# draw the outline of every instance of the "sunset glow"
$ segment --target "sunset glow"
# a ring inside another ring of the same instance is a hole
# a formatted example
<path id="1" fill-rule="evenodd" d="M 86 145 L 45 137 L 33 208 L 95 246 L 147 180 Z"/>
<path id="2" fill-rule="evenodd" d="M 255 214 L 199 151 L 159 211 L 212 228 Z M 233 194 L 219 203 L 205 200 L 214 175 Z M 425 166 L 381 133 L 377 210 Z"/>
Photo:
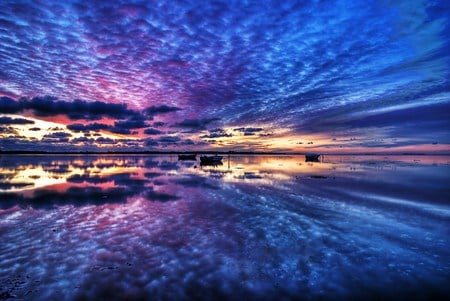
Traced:
<path id="1" fill-rule="evenodd" d="M 448 300 L 450 291 L 450 0 L 111 0 L 0 0 L 0 300 L 169 300 L 173 301 L 384 300 Z"/>
<path id="2" fill-rule="evenodd" d="M 194 1 L 179 3 L 160 1 L 156 4 L 116 2 L 107 5 L 74 1 L 18 4 L 14 0 L 0 3 L 0 139 L 0 150 L 93 151 L 265 151 L 339 153 L 398 153 L 407 152 L 450 153 L 449 126 L 450 99 L 449 84 L 450 73 L 448 8 L 443 2 L 407 1 L 366 4 L 345 1 L 335 4 L 312 1 L 300 5 L 294 1 L 261 4 L 217 2 L 201 5 Z"/>

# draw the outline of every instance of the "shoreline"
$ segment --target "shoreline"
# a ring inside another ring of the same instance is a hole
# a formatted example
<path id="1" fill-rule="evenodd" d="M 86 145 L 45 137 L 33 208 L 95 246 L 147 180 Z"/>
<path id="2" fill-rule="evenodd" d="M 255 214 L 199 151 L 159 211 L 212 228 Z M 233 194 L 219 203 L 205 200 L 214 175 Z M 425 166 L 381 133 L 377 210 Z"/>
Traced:
<path id="1" fill-rule="evenodd" d="M 146 151 L 138 152 L 140 151 L 108 152 L 93 152 L 89 151 L 83 152 L 58 152 L 36 151 L 0 151 L 0 156 L 3 155 L 167 155 L 190 154 L 205 155 L 209 154 L 228 155 L 270 155 L 303 156 L 308 153 L 301 152 L 243 152 L 205 151 L 180 152 L 170 151 Z M 450 153 L 322 153 L 314 152 L 323 156 L 450 156 Z"/>

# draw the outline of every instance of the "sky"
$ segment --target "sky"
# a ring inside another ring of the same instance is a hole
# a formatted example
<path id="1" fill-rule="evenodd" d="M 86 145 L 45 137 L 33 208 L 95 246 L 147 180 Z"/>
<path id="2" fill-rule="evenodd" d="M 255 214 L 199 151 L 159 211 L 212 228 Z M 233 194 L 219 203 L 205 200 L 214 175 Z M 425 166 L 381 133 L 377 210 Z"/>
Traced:
<path id="1" fill-rule="evenodd" d="M 0 150 L 92 151 L 105 150 L 193 151 L 197 150 L 318 152 L 322 153 L 401 152 L 450 153 L 450 1 L 325 1 L 53 1 L 17 1 L 1 0 L 0 5 Z"/>

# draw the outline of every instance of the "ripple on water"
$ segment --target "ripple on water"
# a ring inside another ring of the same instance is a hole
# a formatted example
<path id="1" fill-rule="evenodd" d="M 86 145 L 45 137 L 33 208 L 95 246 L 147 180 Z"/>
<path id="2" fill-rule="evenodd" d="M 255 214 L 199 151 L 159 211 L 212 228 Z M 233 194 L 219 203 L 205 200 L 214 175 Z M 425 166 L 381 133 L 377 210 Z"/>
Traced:
<path id="1" fill-rule="evenodd" d="M 423 162 L 411 166 L 391 160 L 390 165 L 398 165 L 396 170 L 377 169 L 378 164 L 359 162 L 358 177 L 344 163 L 328 164 L 337 167 L 328 171 L 332 176 L 322 175 L 324 165 L 305 166 L 295 164 L 295 171 L 285 170 L 292 158 L 283 163 L 283 168 L 265 161 L 260 173 L 253 157 L 239 162 L 236 177 L 219 170 L 197 169 L 154 157 L 150 165 L 145 159 L 136 159 L 125 167 L 133 173 L 116 175 L 111 180 L 99 170 L 94 181 L 87 176 L 83 177 L 97 185 L 91 200 L 83 199 L 81 205 L 72 200 L 58 203 L 65 193 L 58 192 L 48 206 L 25 205 L 26 197 L 0 211 L 0 295 L 28 299 L 115 299 L 120 298 L 193 299 L 273 299 L 283 296 L 287 298 L 350 298 L 411 296 L 445 296 L 450 273 L 448 244 L 449 206 L 433 189 L 441 182 L 441 192 L 448 193 L 443 184 L 448 180 L 448 165 L 431 166 Z M 106 182 L 121 186 L 121 201 L 100 199 Z M 423 201 L 417 200 L 416 187 L 410 192 L 404 190 L 412 181 L 422 188 L 421 196 L 428 196 Z M 435 168 L 434 185 L 421 184 L 421 174 L 432 175 L 430 168 Z M 387 190 L 380 188 L 372 179 L 388 181 Z M 103 160 L 101 169 L 116 168 L 113 160 L 107 164 Z M 69 162 L 67 169 L 59 170 L 61 176 L 74 170 Z M 96 166 L 94 157 L 92 162 L 81 166 Z M 309 177 L 318 174 L 320 178 Z"/>

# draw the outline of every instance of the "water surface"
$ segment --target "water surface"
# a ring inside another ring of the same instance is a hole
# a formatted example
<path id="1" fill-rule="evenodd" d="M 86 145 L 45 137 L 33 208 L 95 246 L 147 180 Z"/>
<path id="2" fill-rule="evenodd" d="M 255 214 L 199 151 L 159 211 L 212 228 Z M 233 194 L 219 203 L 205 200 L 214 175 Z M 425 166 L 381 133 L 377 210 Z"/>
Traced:
<path id="1" fill-rule="evenodd" d="M 429 299 L 448 296 L 450 273 L 449 229 L 450 219 L 450 157 L 430 156 L 325 156 L 322 162 L 306 162 L 302 156 L 237 156 L 225 157 L 221 166 L 201 166 L 196 161 L 178 161 L 176 156 L 11 156 L 0 156 L 0 299 L 62 300 L 111 299 L 215 300 L 219 299 L 250 300 L 329 299 L 366 299 L 389 298 Z"/>

